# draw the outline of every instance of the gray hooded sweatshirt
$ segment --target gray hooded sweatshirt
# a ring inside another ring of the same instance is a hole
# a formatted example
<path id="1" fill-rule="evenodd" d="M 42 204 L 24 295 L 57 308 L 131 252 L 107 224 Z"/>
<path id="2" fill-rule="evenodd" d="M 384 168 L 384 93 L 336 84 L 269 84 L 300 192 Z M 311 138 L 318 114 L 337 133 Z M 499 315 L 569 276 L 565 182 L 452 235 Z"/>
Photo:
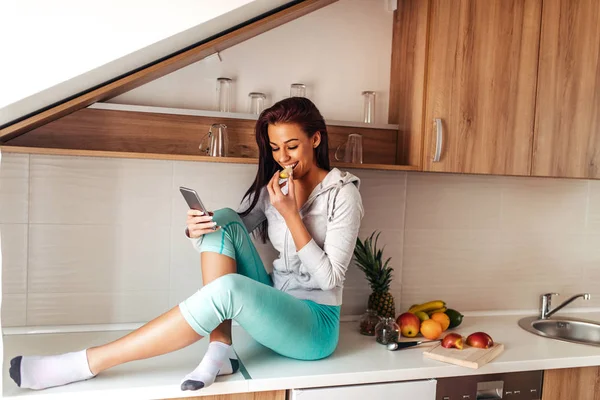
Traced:
<path id="1" fill-rule="evenodd" d="M 347 269 L 352 259 L 360 224 L 364 213 L 359 188 L 360 182 L 359 178 L 347 172 L 334 168 L 327 175 L 321 183 L 317 185 L 305 203 L 299 211 L 304 224 L 313 239 L 297 252 L 293 239 L 284 219 L 270 203 L 268 192 L 265 187 L 261 192 L 258 203 L 251 213 L 242 219 L 248 231 L 252 232 L 266 219 L 268 223 L 268 237 L 275 249 L 279 252 L 279 256 L 273 263 L 272 279 L 275 288 L 301 299 L 308 299 L 320 304 L 337 306 L 342 304 L 342 291 Z M 246 210 L 251 201 L 247 198 L 240 207 L 239 212 Z M 199 245 L 197 238 L 194 244 Z"/>

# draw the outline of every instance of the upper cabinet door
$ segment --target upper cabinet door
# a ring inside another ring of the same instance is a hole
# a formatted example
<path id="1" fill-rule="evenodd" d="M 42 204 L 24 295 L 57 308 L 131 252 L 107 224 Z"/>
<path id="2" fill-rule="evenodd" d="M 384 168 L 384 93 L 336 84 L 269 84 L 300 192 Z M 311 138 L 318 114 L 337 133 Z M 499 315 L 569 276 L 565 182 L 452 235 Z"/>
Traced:
<path id="1" fill-rule="evenodd" d="M 423 166 L 428 171 L 515 175 L 530 175 L 535 99 L 541 13 L 541 0 L 433 0 L 431 5 L 426 92 L 426 110 Z"/>
<path id="2" fill-rule="evenodd" d="M 533 163 L 533 175 L 540 176 L 594 178 L 600 178 L 600 0 L 548 0 L 544 1 L 541 40 Z"/>

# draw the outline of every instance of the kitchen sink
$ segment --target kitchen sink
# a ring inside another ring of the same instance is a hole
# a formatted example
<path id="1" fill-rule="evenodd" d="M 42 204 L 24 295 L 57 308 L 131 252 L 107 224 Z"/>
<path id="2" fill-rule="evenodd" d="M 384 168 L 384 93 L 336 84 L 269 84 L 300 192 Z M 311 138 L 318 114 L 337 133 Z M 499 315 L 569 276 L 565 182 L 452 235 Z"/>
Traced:
<path id="1" fill-rule="evenodd" d="M 561 318 L 561 317 L 545 319 L 541 319 L 536 316 L 522 318 L 518 322 L 519 326 L 529 332 L 544 337 L 570 342 L 596 346 L 600 346 L 600 323 L 587 320 L 571 318 Z"/>

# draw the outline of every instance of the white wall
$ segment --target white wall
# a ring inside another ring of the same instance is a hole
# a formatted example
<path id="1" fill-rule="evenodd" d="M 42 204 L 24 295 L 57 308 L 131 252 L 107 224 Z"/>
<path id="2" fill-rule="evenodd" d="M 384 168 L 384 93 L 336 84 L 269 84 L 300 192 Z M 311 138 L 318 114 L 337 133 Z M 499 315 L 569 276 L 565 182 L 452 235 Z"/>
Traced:
<path id="1" fill-rule="evenodd" d="M 266 92 L 270 104 L 288 96 L 291 83 L 300 82 L 308 85 L 308 97 L 313 100 L 326 119 L 356 121 L 362 120 L 362 90 L 373 90 L 377 92 L 377 109 L 376 122 L 387 123 L 391 58 L 391 48 L 393 12 L 386 10 L 386 2 L 378 0 L 340 0 L 340 1 L 221 52 L 221 61 L 217 58 L 206 59 L 110 100 L 115 103 L 216 110 L 216 78 L 223 76 L 234 78 L 236 93 L 236 111 L 247 112 L 247 96 L 250 91 Z"/>
<path id="2" fill-rule="evenodd" d="M 133 0 L 107 0 L 98 2 L 70 0 L 2 0 L 0 4 L 0 13 L 2 20 L 0 27 L 0 54 L 7 59 L 0 63 L 0 124 L 4 123 L 98 84 L 164 56 L 286 3 L 288 0 L 191 0 L 151 1 Z"/>

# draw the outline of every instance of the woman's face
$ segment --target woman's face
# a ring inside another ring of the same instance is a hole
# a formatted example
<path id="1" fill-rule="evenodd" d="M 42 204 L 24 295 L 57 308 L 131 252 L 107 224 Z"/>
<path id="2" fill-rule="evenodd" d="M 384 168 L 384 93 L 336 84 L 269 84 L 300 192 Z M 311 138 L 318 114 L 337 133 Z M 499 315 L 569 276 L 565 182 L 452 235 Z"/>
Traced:
<path id="1" fill-rule="evenodd" d="M 294 178 L 297 179 L 305 175 L 316 163 L 314 155 L 314 149 L 320 144 L 320 132 L 315 133 L 310 139 L 298 125 L 289 123 L 282 123 L 274 125 L 268 125 L 268 134 L 271 148 L 274 160 L 282 167 L 290 166 L 294 166 L 293 173 Z"/>

